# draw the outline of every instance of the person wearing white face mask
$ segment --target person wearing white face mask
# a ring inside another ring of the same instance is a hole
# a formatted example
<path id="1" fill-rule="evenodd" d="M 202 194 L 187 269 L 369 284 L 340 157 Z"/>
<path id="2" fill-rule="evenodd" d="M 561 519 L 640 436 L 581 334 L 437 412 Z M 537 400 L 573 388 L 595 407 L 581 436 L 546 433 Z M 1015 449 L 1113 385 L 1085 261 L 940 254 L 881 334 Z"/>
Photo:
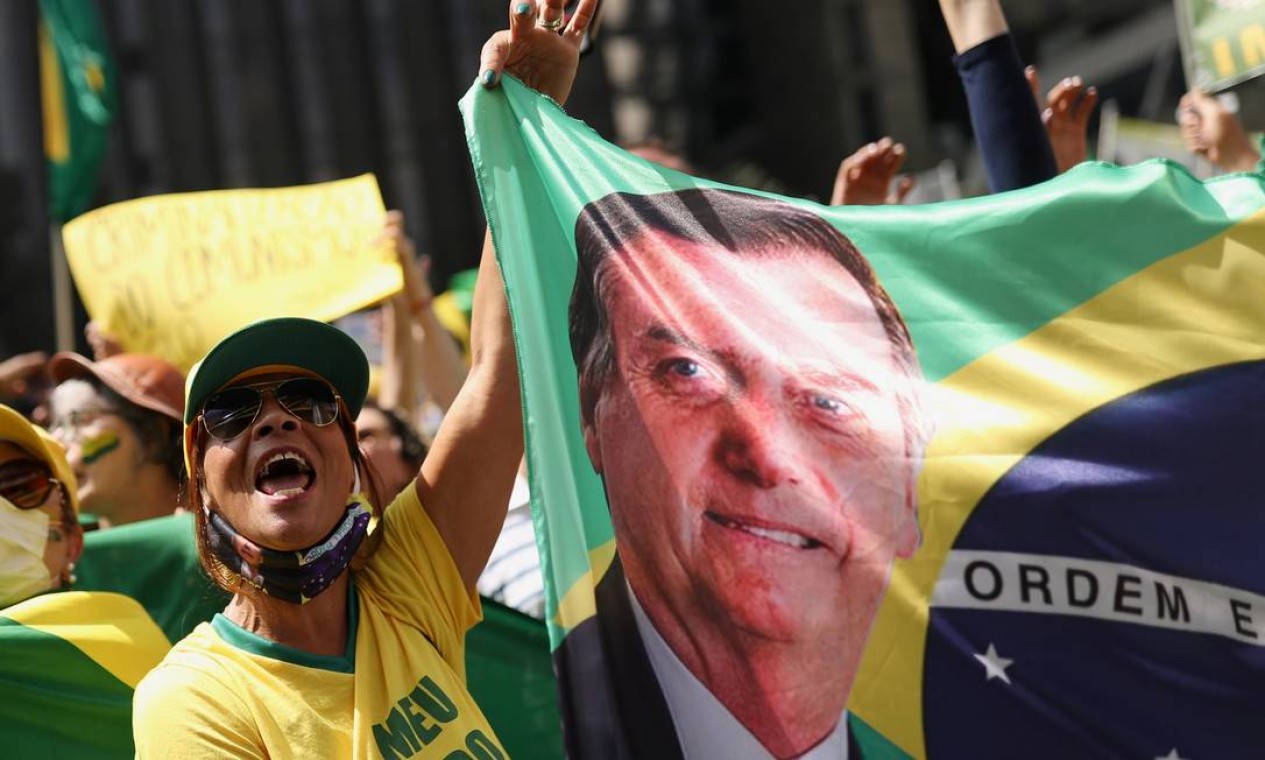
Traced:
<path id="1" fill-rule="evenodd" d="M 56 592 L 73 582 L 74 562 L 83 548 L 74 476 L 61 445 L 10 408 L 0 404 L 0 653 L 0 735 L 4 736 L 6 751 L 17 757 L 88 756 L 130 756 L 133 751 L 130 728 L 132 688 L 161 659 L 171 644 L 137 602 L 117 594 L 101 592 Z"/>
<path id="2" fill-rule="evenodd" d="M 7 606 L 43 592 L 59 588 L 70 581 L 74 562 L 82 551 L 83 535 L 77 521 L 77 500 L 74 496 L 75 480 L 60 446 L 10 408 L 0 406 L 0 606 Z"/>

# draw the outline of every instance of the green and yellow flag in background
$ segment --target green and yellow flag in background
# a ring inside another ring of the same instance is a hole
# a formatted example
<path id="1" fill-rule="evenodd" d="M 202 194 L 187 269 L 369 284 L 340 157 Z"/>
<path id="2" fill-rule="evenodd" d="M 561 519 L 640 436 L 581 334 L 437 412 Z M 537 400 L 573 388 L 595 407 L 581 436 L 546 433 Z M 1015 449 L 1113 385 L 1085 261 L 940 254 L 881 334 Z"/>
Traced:
<path id="1" fill-rule="evenodd" d="M 133 689 L 146 672 L 163 659 L 171 644 L 142 607 L 131 598 L 115 593 L 68 591 L 37 596 L 0 611 L 0 695 L 0 727 L 7 757 L 125 758 L 134 755 L 130 718 Z"/>
<path id="2" fill-rule="evenodd" d="M 107 147 L 109 126 L 117 107 L 117 86 L 115 70 L 109 56 L 104 28 L 93 0 L 40 0 L 39 44 L 45 147 L 48 163 L 50 217 L 60 224 L 86 209 L 96 189 L 96 177 Z"/>

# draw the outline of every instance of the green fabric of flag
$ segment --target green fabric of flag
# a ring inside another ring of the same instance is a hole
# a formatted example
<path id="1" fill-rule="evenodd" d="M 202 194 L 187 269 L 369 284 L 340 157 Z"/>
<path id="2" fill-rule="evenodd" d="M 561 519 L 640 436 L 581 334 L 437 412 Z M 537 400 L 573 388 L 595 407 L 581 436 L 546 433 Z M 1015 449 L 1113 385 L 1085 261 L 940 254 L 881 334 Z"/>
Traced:
<path id="1" fill-rule="evenodd" d="M 96 178 L 107 147 L 109 125 L 117 108 L 116 71 L 110 59 L 105 31 L 95 3 L 90 0 L 40 0 L 40 32 L 41 90 L 44 111 L 45 147 L 48 163 L 50 218 L 63 223 L 86 209 L 96 189 Z"/>
<path id="2" fill-rule="evenodd" d="M 171 645 L 136 602 L 115 594 L 66 592 L 41 595 L 0 611 L 0 728 L 6 756 L 38 758 L 128 758 L 134 755 L 131 727 L 132 692 L 141 674 L 159 662 Z"/>
<path id="3" fill-rule="evenodd" d="M 85 534 L 85 549 L 76 565 L 74 589 L 88 591 L 110 591 L 128 596 L 142 605 L 173 643 L 180 640 L 202 622 L 206 622 L 226 607 L 230 596 L 211 582 L 199 565 L 194 538 L 194 521 L 191 513 L 147 520 Z"/>
<path id="4" fill-rule="evenodd" d="M 1247 172 L 1203 182 L 1167 160 L 1126 167 L 1090 162 L 1042 185 L 994 196 L 925 206 L 835 207 L 721 185 L 651 164 L 612 146 L 549 100 L 507 76 L 494 91 L 475 85 L 462 101 L 469 147 L 513 317 L 523 397 L 531 489 L 567 750 L 574 757 L 797 755 L 810 750 L 864 757 L 1017 757 L 1246 755 L 1265 739 L 1255 722 L 1265 588 L 1249 537 L 1263 531 L 1254 476 L 1265 418 L 1265 176 Z M 1179 708 L 1189 704 L 1216 704 L 1206 717 Z"/>
<path id="5" fill-rule="evenodd" d="M 466 643 L 468 688 L 512 758 L 550 760 L 564 756 L 555 685 L 546 629 L 543 622 L 486 598 L 481 598 L 484 620 L 468 633 Z"/>

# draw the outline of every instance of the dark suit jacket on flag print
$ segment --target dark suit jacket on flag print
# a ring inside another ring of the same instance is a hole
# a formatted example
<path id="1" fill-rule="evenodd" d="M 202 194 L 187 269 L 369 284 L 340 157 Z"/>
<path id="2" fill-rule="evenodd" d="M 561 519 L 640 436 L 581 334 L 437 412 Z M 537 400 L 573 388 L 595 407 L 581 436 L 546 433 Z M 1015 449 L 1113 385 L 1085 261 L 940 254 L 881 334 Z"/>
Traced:
<path id="1" fill-rule="evenodd" d="M 819 215 L 848 237 L 869 261 L 908 325 L 926 383 L 925 394 L 935 428 L 917 484 L 921 545 L 909 559 L 897 559 L 847 701 L 848 720 L 862 726 L 861 756 L 932 758 L 1231 758 L 1259 756 L 1265 744 L 1265 566 L 1256 547 L 1265 528 L 1257 475 L 1265 447 L 1265 177 L 1244 173 L 1201 182 L 1170 162 L 1156 161 L 1129 168 L 1090 162 L 1037 187 L 995 196 L 919 207 L 826 207 L 793 198 L 783 201 Z M 568 332 L 568 307 L 576 274 L 575 223 L 584 205 L 615 192 L 642 194 L 722 186 L 649 164 L 607 143 L 548 100 L 507 77 L 497 91 L 474 87 L 462 102 L 474 167 L 509 294 L 520 360 L 533 501 L 546 581 L 551 644 L 560 676 L 568 751 L 575 757 L 670 757 L 680 753 L 677 729 L 660 696 L 639 706 L 619 681 L 626 670 L 605 633 L 601 583 L 619 567 L 604 487 L 587 454 Z"/>

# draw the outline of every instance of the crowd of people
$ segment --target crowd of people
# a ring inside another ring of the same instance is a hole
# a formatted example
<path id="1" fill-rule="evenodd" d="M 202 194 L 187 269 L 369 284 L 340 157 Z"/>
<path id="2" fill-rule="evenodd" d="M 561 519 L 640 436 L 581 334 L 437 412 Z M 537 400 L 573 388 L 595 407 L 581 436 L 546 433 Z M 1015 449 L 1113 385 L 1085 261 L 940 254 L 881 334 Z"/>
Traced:
<path id="1" fill-rule="evenodd" d="M 389 756 L 502 757 L 505 750 L 465 685 L 464 636 L 480 617 L 480 594 L 542 618 L 546 603 L 530 508 L 513 331 L 490 237 L 484 243 L 466 349 L 438 316 L 424 259 L 419 261 L 398 212 L 383 221 L 382 236 L 398 254 L 405 287 L 380 309 L 384 360 L 374 379 L 362 349 L 345 333 L 322 323 L 288 317 L 257 323 L 223 338 L 187 375 L 161 358 L 128 352 L 94 323 L 87 328 L 93 355 L 30 353 L 0 361 L 0 608 L 11 620 L 38 620 L 49 592 L 60 592 L 65 619 L 123 633 L 134 649 L 128 687 L 99 696 L 98 727 L 77 727 L 113 737 L 118 754 L 145 757 Z M 1022 64 L 998 0 L 940 0 L 991 191 L 1001 192 L 1043 182 L 1089 158 L 1087 131 L 1098 93 L 1079 78 L 1064 79 L 1042 94 L 1036 70 Z M 506 72 L 564 105 L 578 67 L 580 43 L 598 2 L 583 0 L 565 17 L 562 0 L 513 1 L 508 29 L 493 34 L 482 51 L 479 80 L 494 89 Z M 841 160 L 830 199 L 833 205 L 900 204 L 913 188 L 901 142 L 884 136 Z M 1253 171 L 1262 157 L 1233 113 L 1208 94 L 1193 91 L 1182 100 L 1178 121 L 1189 148 L 1224 171 Z M 35 677 L 1 684 L 0 723 L 51 699 Z M 27 739 L 59 756 L 73 753 L 78 737 L 62 725 L 22 720 Z M 688 161 L 655 143 L 629 147 L 645 159 L 689 171 Z M 626 557 L 630 583 L 657 569 L 638 565 Z M 23 639 L 32 659 L 43 640 Z M 418 721 L 410 733 L 397 730 L 399 721 Z M 0 647 L 16 647 L 0 626 Z"/>

